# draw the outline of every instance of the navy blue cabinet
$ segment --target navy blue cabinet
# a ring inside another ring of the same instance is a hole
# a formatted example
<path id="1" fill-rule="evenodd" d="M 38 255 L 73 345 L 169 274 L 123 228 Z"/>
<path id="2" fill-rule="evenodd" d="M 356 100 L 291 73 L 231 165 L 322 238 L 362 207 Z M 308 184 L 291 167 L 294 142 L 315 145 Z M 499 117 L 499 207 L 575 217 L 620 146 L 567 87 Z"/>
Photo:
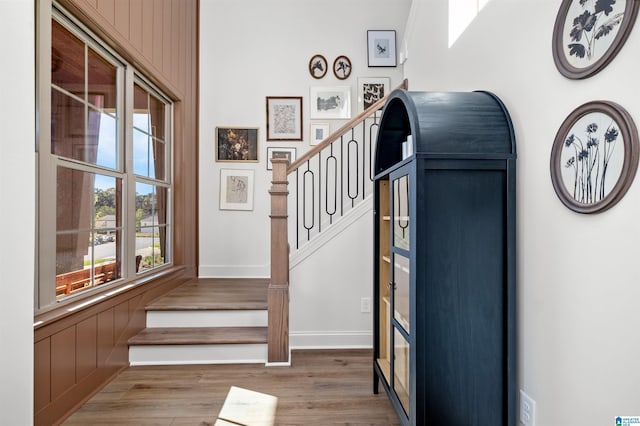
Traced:
<path id="1" fill-rule="evenodd" d="M 403 425 L 514 426 L 516 421 L 515 318 L 515 197 L 516 150 L 512 124 L 505 106 L 495 95 L 487 92 L 434 93 L 397 90 L 392 93 L 383 111 L 376 147 L 374 204 L 374 393 L 382 386 L 387 393 Z"/>

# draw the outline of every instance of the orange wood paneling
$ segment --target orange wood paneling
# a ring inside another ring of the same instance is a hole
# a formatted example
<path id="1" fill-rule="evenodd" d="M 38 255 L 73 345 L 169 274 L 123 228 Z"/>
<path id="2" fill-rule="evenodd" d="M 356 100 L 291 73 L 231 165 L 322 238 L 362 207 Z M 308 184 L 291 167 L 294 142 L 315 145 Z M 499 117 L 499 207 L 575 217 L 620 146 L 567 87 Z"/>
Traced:
<path id="1" fill-rule="evenodd" d="M 114 309 L 112 308 L 98 314 L 97 319 L 97 355 L 98 365 L 102 366 L 106 365 L 107 358 L 112 351 L 114 346 Z"/>
<path id="2" fill-rule="evenodd" d="M 51 377 L 50 379 L 51 368 L 50 337 L 34 343 L 34 374 L 37 379 L 34 388 L 34 410 L 37 412 L 46 406 L 51 400 Z"/>
<path id="3" fill-rule="evenodd" d="M 83 321 L 78 323 L 76 329 L 77 344 L 76 349 L 76 371 L 77 381 L 79 382 L 85 378 L 97 368 L 97 332 L 97 324 L 96 317 L 93 316 Z"/>
<path id="4" fill-rule="evenodd" d="M 131 43 L 130 36 L 130 6 L 131 0 L 125 1 L 120 0 L 116 2 L 115 6 L 114 17 L 114 21 L 113 21 L 115 29 L 124 37 L 122 38 L 128 39 Z"/>
<path id="5" fill-rule="evenodd" d="M 114 334 L 115 342 L 121 341 L 127 327 L 129 320 L 129 313 L 128 300 L 119 304 L 114 307 Z"/>
<path id="6" fill-rule="evenodd" d="M 114 23 L 115 15 L 115 0 L 97 0 L 97 10 L 106 20 L 112 24 Z"/>
<path id="7" fill-rule="evenodd" d="M 76 326 L 71 326 L 51 336 L 51 399 L 54 400 L 59 397 L 76 383 Z"/>
<path id="8" fill-rule="evenodd" d="M 132 46 L 141 53 L 143 52 L 143 31 L 145 24 L 142 13 L 142 0 L 130 0 L 129 15 L 129 40 Z"/>
<path id="9" fill-rule="evenodd" d="M 151 61 L 154 65 L 156 69 L 161 70 L 163 61 L 163 47 L 164 9 L 162 1 L 156 1 L 154 4 L 152 24 L 153 44 L 153 52 L 151 57 Z"/>
<path id="10" fill-rule="evenodd" d="M 153 44 L 154 24 L 154 20 L 155 2 L 145 1 L 140 0 L 142 5 L 141 16 L 140 23 L 141 21 L 142 41 L 142 54 L 151 62 L 153 62 Z"/>

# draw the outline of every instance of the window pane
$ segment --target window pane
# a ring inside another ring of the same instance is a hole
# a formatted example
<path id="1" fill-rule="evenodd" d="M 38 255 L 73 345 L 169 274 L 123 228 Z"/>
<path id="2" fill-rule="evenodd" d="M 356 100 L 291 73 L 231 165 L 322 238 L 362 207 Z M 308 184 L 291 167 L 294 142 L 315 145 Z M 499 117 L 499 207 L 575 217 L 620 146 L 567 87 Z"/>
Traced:
<path id="1" fill-rule="evenodd" d="M 109 114 L 89 108 L 88 126 L 89 130 L 87 137 L 87 147 L 90 152 L 95 152 L 90 160 L 85 161 L 116 170 L 118 164 L 117 159 L 118 146 L 117 143 L 117 121 L 115 117 Z"/>
<path id="2" fill-rule="evenodd" d="M 152 135 L 159 139 L 164 140 L 165 136 L 165 104 L 161 101 L 152 95 L 150 95 L 150 103 L 151 125 Z"/>
<path id="3" fill-rule="evenodd" d="M 62 167 L 58 167 L 56 203 L 57 214 L 56 285 L 56 295 L 60 297 L 90 288 L 96 285 L 111 281 L 121 276 L 120 261 L 121 246 L 119 237 L 122 229 L 121 207 L 122 179 Z"/>
<path id="4" fill-rule="evenodd" d="M 84 156 L 84 150 L 78 147 L 83 147 L 84 143 L 85 126 L 84 113 L 85 109 L 84 104 L 52 88 L 51 95 L 51 153 L 70 158 L 82 159 Z"/>
<path id="5" fill-rule="evenodd" d="M 166 210 L 166 204 L 168 192 L 166 188 L 138 182 L 136 188 L 136 262 L 139 266 L 138 271 L 141 272 L 168 263 L 168 259 L 166 255 L 167 229 L 166 224 L 167 213 Z"/>
<path id="6" fill-rule="evenodd" d="M 134 84 L 134 126 L 150 134 L 150 119 L 148 93 L 143 88 L 136 84 Z"/>
<path id="7" fill-rule="evenodd" d="M 141 131 L 134 128 L 133 133 L 133 161 L 134 173 L 141 176 L 150 177 L 150 155 L 149 136 Z"/>
<path id="8" fill-rule="evenodd" d="M 51 65 L 52 83 L 84 99 L 84 76 L 85 62 L 84 43 L 53 19 L 52 24 L 52 61 Z"/>
<path id="9" fill-rule="evenodd" d="M 152 163 L 150 166 L 150 177 L 161 180 L 165 179 L 164 169 L 164 154 L 165 144 L 157 140 L 153 140 L 153 152 Z"/>
<path id="10" fill-rule="evenodd" d="M 108 110 L 108 112 L 115 113 L 117 104 L 116 85 L 117 68 L 92 49 L 88 48 L 88 84 L 89 102 L 99 108 Z"/>

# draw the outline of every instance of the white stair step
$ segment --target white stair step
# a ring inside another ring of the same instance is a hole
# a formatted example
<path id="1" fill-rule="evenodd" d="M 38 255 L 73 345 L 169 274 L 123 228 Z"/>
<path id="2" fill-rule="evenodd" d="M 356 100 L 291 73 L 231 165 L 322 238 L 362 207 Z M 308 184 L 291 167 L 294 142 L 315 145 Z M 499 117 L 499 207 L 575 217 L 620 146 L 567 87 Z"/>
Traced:
<path id="1" fill-rule="evenodd" d="M 268 322 L 268 310 L 149 310 L 147 313 L 147 327 L 260 327 L 267 326 Z"/>
<path id="2" fill-rule="evenodd" d="M 197 345 L 130 345 L 129 350 L 129 361 L 131 366 L 142 365 L 161 365 L 206 364 L 267 363 L 267 343 L 258 344 L 219 344 Z"/>

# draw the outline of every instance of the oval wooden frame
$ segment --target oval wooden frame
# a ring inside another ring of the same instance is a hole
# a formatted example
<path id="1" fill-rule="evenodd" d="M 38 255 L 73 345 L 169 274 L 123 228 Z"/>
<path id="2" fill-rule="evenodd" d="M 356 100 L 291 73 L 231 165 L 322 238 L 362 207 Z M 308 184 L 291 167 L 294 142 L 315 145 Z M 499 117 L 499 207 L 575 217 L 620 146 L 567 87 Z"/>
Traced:
<path id="1" fill-rule="evenodd" d="M 607 66 L 619 52 L 627 39 L 635 22 L 640 7 L 640 3 L 636 0 L 626 0 L 624 16 L 619 29 L 609 49 L 597 60 L 585 67 L 581 68 L 576 67 L 570 64 L 566 57 L 563 45 L 563 36 L 567 14 L 571 5 L 580 0 L 563 0 L 561 5 L 554 25 L 552 47 L 554 63 L 561 74 L 570 79 L 582 79 L 587 78 L 597 73 Z"/>
<path id="2" fill-rule="evenodd" d="M 323 78 L 326 74 L 328 70 L 328 63 L 326 59 L 323 55 L 319 54 L 315 54 L 317 55 L 312 56 L 309 62 L 308 67 L 309 72 L 313 78 L 318 79 L 319 79 Z M 314 72 L 314 62 L 316 61 L 318 60 L 322 61 L 322 64 L 324 68 L 321 73 L 322 74 L 316 75 Z"/>
<path id="3" fill-rule="evenodd" d="M 627 111 L 616 103 L 608 101 L 591 101 L 578 107 L 564 120 L 555 137 L 551 153 L 550 168 L 552 184 L 557 195 L 565 206 L 578 213 L 597 213 L 602 212 L 614 206 L 626 193 L 634 179 L 637 170 L 640 150 L 639 146 L 638 133 L 635 123 Z M 577 121 L 586 115 L 599 112 L 608 115 L 618 125 L 619 131 L 623 139 L 624 149 L 624 157 L 620 174 L 613 188 L 602 200 L 589 204 L 576 201 L 566 188 L 562 176 L 562 166 L 561 161 L 562 151 L 569 133 L 573 128 Z"/>
<path id="4" fill-rule="evenodd" d="M 352 65 L 350 60 L 347 56 L 341 55 L 334 60 L 333 65 L 333 72 L 336 78 L 340 79 L 338 80 L 343 80 L 347 79 L 350 75 L 352 70 Z M 337 71 L 336 68 L 337 65 L 340 60 L 344 61 L 348 63 L 348 70 L 345 74 L 344 76 L 339 76 Z"/>

